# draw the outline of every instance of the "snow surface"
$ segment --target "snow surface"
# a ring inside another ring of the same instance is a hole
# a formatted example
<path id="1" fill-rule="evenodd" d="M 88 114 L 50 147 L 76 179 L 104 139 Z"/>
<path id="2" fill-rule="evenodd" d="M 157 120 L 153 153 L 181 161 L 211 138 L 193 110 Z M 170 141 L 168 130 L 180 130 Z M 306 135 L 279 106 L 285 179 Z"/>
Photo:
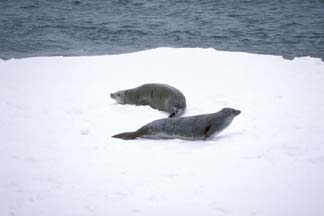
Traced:
<path id="1" fill-rule="evenodd" d="M 210 49 L 182 49 L 161 48 L 130 54 L 96 57 L 45 57 L 0 61 L 0 215 L 19 216 L 74 216 L 141 215 L 154 216 L 163 215 L 240 215 L 303 216 L 324 215 L 324 63 L 319 59 L 305 57 L 288 61 L 281 57 L 217 51 Z M 111 92 L 134 87 L 147 82 L 166 83 L 175 86 L 185 94 L 188 108 L 185 116 L 214 112 L 224 107 L 231 107 L 243 111 L 222 134 L 209 141 L 155 140 L 140 139 L 132 141 L 126 141 L 110 138 L 117 133 L 134 130 L 151 121 L 166 117 L 165 113 L 146 107 L 125 106 L 116 104 L 109 96 Z"/>

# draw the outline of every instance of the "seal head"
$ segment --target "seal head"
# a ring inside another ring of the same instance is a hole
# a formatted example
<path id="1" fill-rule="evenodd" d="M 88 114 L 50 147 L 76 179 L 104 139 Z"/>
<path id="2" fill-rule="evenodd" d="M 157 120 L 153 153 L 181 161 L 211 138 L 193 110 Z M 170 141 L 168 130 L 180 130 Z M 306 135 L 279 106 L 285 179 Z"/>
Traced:
<path id="1" fill-rule="evenodd" d="M 125 100 L 125 91 L 118 91 L 114 93 L 112 93 L 111 92 L 110 97 L 115 100 L 116 100 L 116 102 L 120 104 L 124 104 L 126 103 Z"/>
<path id="2" fill-rule="evenodd" d="M 224 116 L 231 118 L 233 118 L 240 114 L 241 112 L 242 111 L 230 108 L 224 108 L 219 112 L 222 112 Z"/>

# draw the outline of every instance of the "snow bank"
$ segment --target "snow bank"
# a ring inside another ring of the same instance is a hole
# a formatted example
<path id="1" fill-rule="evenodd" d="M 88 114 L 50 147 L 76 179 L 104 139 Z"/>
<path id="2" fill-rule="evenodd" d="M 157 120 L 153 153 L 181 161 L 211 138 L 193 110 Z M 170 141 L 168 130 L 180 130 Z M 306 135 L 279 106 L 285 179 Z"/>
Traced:
<path id="1" fill-rule="evenodd" d="M 300 58 L 290 61 L 280 57 L 216 51 L 211 49 L 181 49 L 161 48 L 131 54 L 95 57 L 45 57 L 16 60 L 0 61 L 0 210 L 0 215 L 66 216 L 99 215 L 164 215 L 284 215 L 324 215 L 324 84 L 324 63 L 317 58 Z M 109 97 L 109 92 L 132 87 L 148 82 L 168 83 L 180 89 L 186 95 L 188 108 L 185 116 L 219 111 L 222 107 L 233 107 L 242 111 L 229 128 L 213 140 L 197 142 L 174 140 L 144 140 L 126 141 L 110 138 L 113 134 L 133 130 L 153 120 L 167 116 L 167 114 L 147 107 L 124 106 L 116 104 Z"/>

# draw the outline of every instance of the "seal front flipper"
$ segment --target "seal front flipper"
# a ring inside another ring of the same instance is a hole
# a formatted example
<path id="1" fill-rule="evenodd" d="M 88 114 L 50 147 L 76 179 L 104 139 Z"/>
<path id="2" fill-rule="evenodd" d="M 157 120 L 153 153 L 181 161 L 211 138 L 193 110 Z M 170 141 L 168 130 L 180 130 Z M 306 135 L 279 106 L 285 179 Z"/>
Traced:
<path id="1" fill-rule="evenodd" d="M 205 140 L 211 135 L 210 130 L 212 126 L 211 124 L 209 125 L 206 127 L 205 126 L 204 133 L 204 140 Z"/>

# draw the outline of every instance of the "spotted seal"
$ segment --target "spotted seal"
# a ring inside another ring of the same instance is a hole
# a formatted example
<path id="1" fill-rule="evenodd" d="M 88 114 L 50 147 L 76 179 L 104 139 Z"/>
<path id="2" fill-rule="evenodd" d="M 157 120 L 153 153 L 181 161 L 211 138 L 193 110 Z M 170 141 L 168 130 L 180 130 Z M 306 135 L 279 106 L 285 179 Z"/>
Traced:
<path id="1" fill-rule="evenodd" d="M 155 109 L 168 112 L 170 114 L 169 117 L 177 117 L 183 114 L 186 108 L 186 101 L 185 97 L 182 92 L 177 89 L 176 88 L 166 84 L 148 83 L 150 84 L 144 84 L 136 88 L 118 91 L 110 94 L 111 98 L 115 100 L 120 104 L 146 105 L 147 105 Z"/>
<path id="2" fill-rule="evenodd" d="M 222 131 L 229 126 L 234 118 L 242 112 L 231 108 L 224 108 L 218 112 L 209 114 L 199 115 L 186 117 L 172 118 L 167 118 L 156 120 L 143 126 L 139 129 L 137 131 L 118 134 L 113 136 L 114 138 L 118 138 L 126 140 L 139 138 L 140 137 L 144 138 L 163 139 L 173 139 L 196 140 L 205 140 L 220 133 Z"/>

